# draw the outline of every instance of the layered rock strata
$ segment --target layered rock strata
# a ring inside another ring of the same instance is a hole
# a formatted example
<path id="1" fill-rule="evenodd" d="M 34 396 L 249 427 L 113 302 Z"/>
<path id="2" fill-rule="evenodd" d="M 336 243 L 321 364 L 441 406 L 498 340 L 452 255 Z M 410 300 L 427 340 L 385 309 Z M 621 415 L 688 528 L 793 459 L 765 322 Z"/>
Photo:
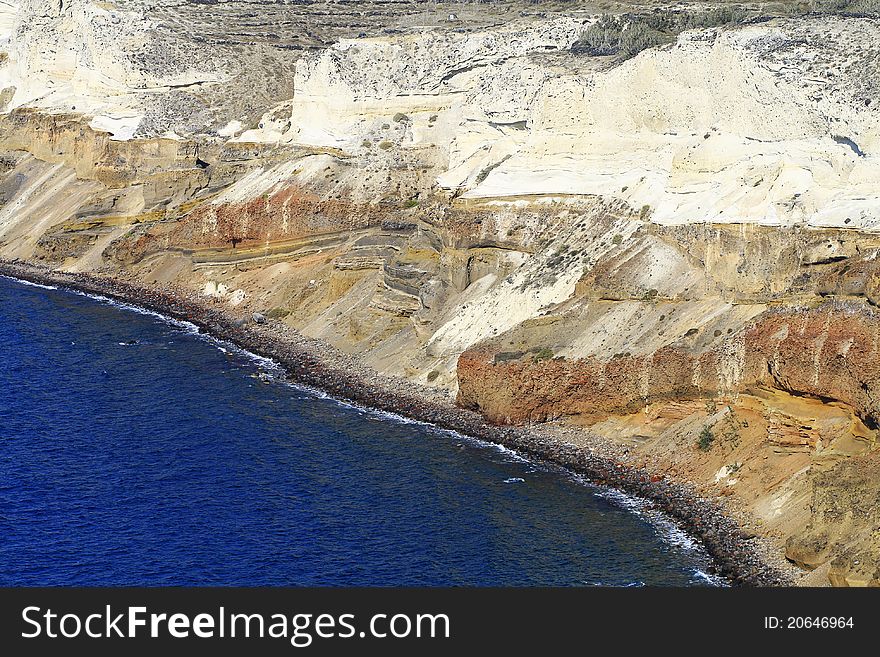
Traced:
<path id="1" fill-rule="evenodd" d="M 757 21 L 686 31 L 627 60 L 572 51 L 596 12 L 511 5 L 474 8 L 408 2 L 299 3 L 240 0 L 214 3 L 156 0 L 38 2 L 11 0 L 0 5 L 0 258 L 40 263 L 57 271 L 132 278 L 145 287 L 171 284 L 231 313 L 263 316 L 333 345 L 381 372 L 452 396 L 497 424 L 551 422 L 590 428 L 565 435 L 582 450 L 604 437 L 621 450 L 621 459 L 693 483 L 706 495 L 725 497 L 804 569 L 808 583 L 876 584 L 876 517 L 870 513 L 878 417 L 877 322 L 880 201 L 880 114 L 877 110 L 879 22 L 870 16 L 767 15 Z"/>

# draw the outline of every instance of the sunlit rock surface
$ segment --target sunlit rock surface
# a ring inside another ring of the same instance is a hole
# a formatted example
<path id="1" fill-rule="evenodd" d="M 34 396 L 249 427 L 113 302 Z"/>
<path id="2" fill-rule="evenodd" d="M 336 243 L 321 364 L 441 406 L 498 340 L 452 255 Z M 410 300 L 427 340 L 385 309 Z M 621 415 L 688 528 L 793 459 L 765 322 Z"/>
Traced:
<path id="1" fill-rule="evenodd" d="M 876 493 L 877 370 L 880 226 L 880 112 L 878 108 L 880 22 L 873 17 L 789 16 L 692 31 L 626 60 L 571 51 L 596 11 L 507 4 L 478 6 L 401 2 L 294 3 L 245 0 L 211 3 L 176 0 L 6 0 L 0 8 L 0 258 L 31 260 L 63 269 L 131 276 L 149 285 L 175 284 L 245 317 L 266 316 L 359 356 L 378 370 L 442 390 L 499 422 L 559 421 L 586 427 L 621 446 L 632 461 L 695 483 L 712 495 L 731 496 L 754 517 L 756 530 L 779 541 L 792 561 L 812 570 L 808 583 L 877 584 L 877 543 L 862 505 Z M 839 497 L 838 480 L 861 493 Z M 852 531 L 830 531 L 840 517 Z"/>

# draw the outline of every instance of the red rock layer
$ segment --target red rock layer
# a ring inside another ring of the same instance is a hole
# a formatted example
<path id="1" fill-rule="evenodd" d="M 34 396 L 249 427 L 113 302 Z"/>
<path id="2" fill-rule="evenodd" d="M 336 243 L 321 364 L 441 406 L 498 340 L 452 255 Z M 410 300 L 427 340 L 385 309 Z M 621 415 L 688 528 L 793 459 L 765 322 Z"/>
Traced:
<path id="1" fill-rule="evenodd" d="M 867 304 L 827 304 L 815 309 L 789 309 L 765 313 L 739 334 L 721 340 L 702 353 L 691 353 L 681 341 L 646 356 L 619 356 L 605 362 L 595 358 L 538 360 L 532 353 L 511 360 L 494 358 L 500 350 L 492 343 L 483 343 L 463 353 L 458 362 L 459 404 L 480 410 L 496 423 L 540 421 L 566 415 L 602 416 L 633 412 L 650 402 L 668 399 L 689 399 L 741 392 L 758 385 L 848 403 L 872 427 L 880 416 L 880 361 L 877 354 L 880 318 Z"/>
<path id="2" fill-rule="evenodd" d="M 207 204 L 193 211 L 180 225 L 182 242 L 197 248 L 229 246 L 233 241 L 244 246 L 272 241 L 347 231 L 380 224 L 383 216 L 388 216 L 387 208 L 366 203 L 358 203 L 346 198 L 323 198 L 314 192 L 298 186 L 290 186 L 266 196 L 255 198 L 243 203 L 223 204 Z"/>

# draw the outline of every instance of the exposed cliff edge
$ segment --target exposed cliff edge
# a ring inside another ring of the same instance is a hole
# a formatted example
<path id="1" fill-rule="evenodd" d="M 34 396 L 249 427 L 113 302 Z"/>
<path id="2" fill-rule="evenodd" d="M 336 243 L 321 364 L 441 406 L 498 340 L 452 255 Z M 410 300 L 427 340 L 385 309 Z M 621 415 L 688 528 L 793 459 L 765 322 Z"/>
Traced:
<path id="1" fill-rule="evenodd" d="M 308 4 L 231 1 L 209 4 L 164 0 L 18 2 L 0 5 L 0 259 L 36 262 L 62 271 L 124 276 L 146 286 L 170 283 L 220 308 L 268 316 L 357 357 L 380 372 L 458 396 L 459 403 L 499 423 L 550 423 L 589 428 L 565 434 L 582 448 L 601 435 L 616 446 L 624 462 L 696 484 L 707 496 L 721 496 L 808 573 L 804 583 L 880 584 L 876 467 L 880 374 L 877 370 L 880 230 L 880 65 L 872 45 L 880 41 L 880 20 L 866 16 L 769 16 L 741 23 L 686 31 L 627 60 L 572 51 L 596 16 L 586 11 L 531 12 L 506 6 L 456 17 L 406 1 L 344 6 L 327 14 Z"/>

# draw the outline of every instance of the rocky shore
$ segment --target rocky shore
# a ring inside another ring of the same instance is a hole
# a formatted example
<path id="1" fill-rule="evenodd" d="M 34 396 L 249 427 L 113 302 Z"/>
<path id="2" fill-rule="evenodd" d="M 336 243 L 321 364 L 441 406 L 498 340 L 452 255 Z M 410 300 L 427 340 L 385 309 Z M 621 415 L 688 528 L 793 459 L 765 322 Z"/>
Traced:
<path id="1" fill-rule="evenodd" d="M 784 586 L 794 584 L 791 574 L 770 560 L 763 539 L 742 528 L 722 504 L 700 496 L 693 488 L 619 461 L 614 451 L 598 440 L 588 450 L 568 443 L 546 428 L 500 426 L 489 423 L 480 413 L 460 408 L 443 391 L 433 391 L 395 377 L 384 376 L 324 342 L 306 337 L 282 323 L 247 314 L 237 314 L 209 299 L 166 285 L 149 288 L 134 280 L 83 273 L 72 274 L 16 261 L 0 261 L 0 274 L 40 284 L 60 286 L 109 297 L 193 323 L 205 332 L 280 363 L 293 381 L 318 388 L 334 396 L 377 409 L 392 412 L 509 448 L 532 459 L 560 465 L 597 483 L 613 487 L 650 501 L 654 506 L 677 520 L 690 534 L 702 542 L 714 560 L 718 573 L 737 585 L 758 586 Z"/>

